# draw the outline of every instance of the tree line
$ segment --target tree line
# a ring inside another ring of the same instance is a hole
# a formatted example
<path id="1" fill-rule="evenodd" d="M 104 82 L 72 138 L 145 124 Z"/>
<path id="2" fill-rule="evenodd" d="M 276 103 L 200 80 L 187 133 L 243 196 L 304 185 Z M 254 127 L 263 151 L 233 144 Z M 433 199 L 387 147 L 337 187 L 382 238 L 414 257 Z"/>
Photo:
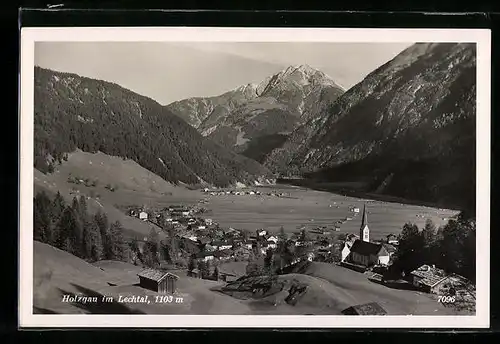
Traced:
<path id="1" fill-rule="evenodd" d="M 168 181 L 176 183 L 180 181 L 189 184 L 198 184 L 201 179 L 219 186 L 226 186 L 237 181 L 244 181 L 251 177 L 263 175 L 266 170 L 257 162 L 239 155 L 218 145 L 203 137 L 190 125 L 151 99 L 141 96 L 114 84 L 70 74 L 56 72 L 36 67 L 35 72 L 34 117 L 34 163 L 36 168 L 45 173 L 53 171 L 55 165 L 67 159 L 67 153 L 72 152 L 78 148 L 86 152 L 94 153 L 100 151 L 106 154 L 130 159 Z"/>
<path id="2" fill-rule="evenodd" d="M 462 213 L 455 219 L 450 219 L 446 225 L 437 228 L 431 220 L 427 220 L 424 227 L 420 230 L 417 225 L 410 223 L 405 224 L 399 239 L 399 246 L 393 260 L 389 274 L 402 274 L 407 275 L 419 267 L 424 264 L 435 265 L 450 273 L 456 273 L 465 277 L 472 281 L 475 281 L 476 268 L 476 226 L 475 219 L 468 218 Z"/>
<path id="3" fill-rule="evenodd" d="M 74 197 L 71 204 L 67 204 L 59 192 L 52 199 L 43 191 L 37 193 L 34 199 L 34 239 L 41 242 L 46 243 L 91 262 L 101 260 L 113 260 L 128 261 L 128 248 L 123 236 L 123 227 L 119 221 L 110 224 L 106 214 L 99 210 L 94 214 L 89 213 L 85 196 Z"/>

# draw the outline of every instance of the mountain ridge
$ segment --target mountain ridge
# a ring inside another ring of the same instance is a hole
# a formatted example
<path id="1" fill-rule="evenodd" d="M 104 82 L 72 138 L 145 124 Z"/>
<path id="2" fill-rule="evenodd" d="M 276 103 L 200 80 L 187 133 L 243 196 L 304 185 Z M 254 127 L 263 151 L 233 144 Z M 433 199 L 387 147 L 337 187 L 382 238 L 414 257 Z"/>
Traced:
<path id="1" fill-rule="evenodd" d="M 183 120 L 155 101 L 126 89 L 117 84 L 83 77 L 76 74 L 57 72 L 35 66 L 35 167 L 45 172 L 50 171 L 50 165 L 64 158 L 65 154 L 73 151 L 77 148 L 90 152 L 102 151 L 107 154 L 131 159 L 168 181 L 176 183 L 226 185 L 241 182 L 250 182 L 269 175 L 269 171 L 254 161 L 238 155 L 203 137 Z"/>
<path id="2" fill-rule="evenodd" d="M 166 105 L 169 110 L 183 118 L 203 135 L 224 146 L 231 147 L 238 153 L 254 158 L 256 153 L 261 157 L 259 161 L 275 146 L 269 145 L 272 141 L 279 145 L 280 140 L 273 140 L 278 135 L 288 135 L 298 126 L 316 115 L 322 106 L 332 103 L 345 91 L 324 73 L 305 64 L 290 66 L 266 78 L 259 83 L 244 84 L 219 96 L 206 98 L 198 97 L 182 100 Z M 264 140 L 267 144 L 262 148 L 264 152 L 258 152 L 258 140 Z"/>
<path id="3" fill-rule="evenodd" d="M 475 207 L 475 181 L 473 168 L 475 164 L 475 44 L 429 43 L 416 43 L 372 72 L 364 79 L 341 96 L 319 116 L 296 129 L 281 147 L 273 150 L 265 159 L 264 164 L 275 172 L 285 175 L 303 175 L 317 180 L 338 181 L 355 180 L 366 182 L 365 191 L 384 193 L 410 199 L 433 200 L 445 204 L 458 204 L 465 207 Z"/>

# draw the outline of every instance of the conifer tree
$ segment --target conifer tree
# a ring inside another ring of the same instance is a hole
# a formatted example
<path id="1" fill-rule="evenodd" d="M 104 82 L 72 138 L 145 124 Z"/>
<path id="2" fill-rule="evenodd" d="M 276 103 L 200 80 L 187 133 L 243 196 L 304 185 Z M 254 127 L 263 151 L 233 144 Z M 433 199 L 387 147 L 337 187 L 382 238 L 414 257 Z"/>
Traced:
<path id="1" fill-rule="evenodd" d="M 51 220 L 53 228 L 56 227 L 60 220 L 65 209 L 66 205 L 65 201 L 60 192 L 58 191 L 55 197 L 52 202 L 52 207 Z M 54 233 L 52 233 L 51 237 L 50 237 L 48 242 L 51 244 L 55 244 L 55 240 Z"/>
<path id="2" fill-rule="evenodd" d="M 112 255 L 112 251 L 109 232 L 109 224 L 108 220 L 107 215 L 100 210 L 98 210 L 94 216 L 94 221 L 96 224 L 100 234 L 103 254 L 102 253 L 103 259 L 109 259 Z"/>
<path id="3" fill-rule="evenodd" d="M 118 260 L 123 260 L 126 258 L 127 254 L 126 246 L 123 235 L 123 228 L 120 222 L 116 221 L 111 225 L 110 230 L 110 237 L 111 259 Z"/>
<path id="4" fill-rule="evenodd" d="M 77 225 L 77 221 L 75 217 L 75 214 L 72 208 L 68 206 L 64 210 L 60 220 L 56 227 L 55 235 L 55 239 L 56 247 L 68 252 L 73 253 L 76 248 L 75 246 L 74 229 Z"/>

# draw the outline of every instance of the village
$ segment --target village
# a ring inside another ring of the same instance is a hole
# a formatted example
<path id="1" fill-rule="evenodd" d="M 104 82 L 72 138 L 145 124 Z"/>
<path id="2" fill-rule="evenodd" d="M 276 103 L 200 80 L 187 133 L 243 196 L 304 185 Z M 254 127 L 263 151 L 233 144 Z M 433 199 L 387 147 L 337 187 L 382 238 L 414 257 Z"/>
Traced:
<path id="1" fill-rule="evenodd" d="M 211 212 L 203 206 L 172 205 L 161 209 L 147 209 L 143 207 L 132 207 L 128 209 L 128 214 L 141 220 L 149 222 L 163 233 L 165 242 L 169 242 L 171 253 L 170 261 L 177 264 L 162 264 L 161 250 L 156 251 L 158 264 L 146 267 L 139 275 L 142 287 L 161 293 L 176 293 L 176 277 L 174 270 L 184 270 L 188 277 L 215 280 L 226 282 L 228 287 L 236 285 L 249 276 L 270 275 L 285 273 L 295 266 L 315 261 L 330 263 L 365 274 L 367 281 L 384 285 L 393 288 L 410 289 L 420 292 L 449 297 L 459 297 L 462 303 L 475 303 L 475 292 L 473 284 L 463 277 L 455 274 L 446 274 L 443 269 L 424 263 L 407 276 L 392 278 L 386 278 L 399 244 L 398 236 L 389 233 L 384 240 L 371 240 L 366 204 L 362 210 L 358 207 L 349 207 L 350 214 L 343 219 L 333 223 L 331 227 L 323 226 L 308 230 L 299 227 L 299 231 L 292 233 L 286 233 L 282 230 L 277 233 L 272 233 L 262 227 L 254 232 L 232 228 L 224 228 L 206 215 Z M 360 218 L 359 235 L 339 233 L 340 224 Z M 244 276 L 224 271 L 224 265 L 233 262 L 241 262 L 247 265 Z M 376 310 L 380 315 L 380 307 L 358 305 L 357 309 Z M 149 238 L 145 237 L 139 249 L 140 253 Z M 200 200 L 198 204 L 205 204 L 206 200 Z"/>
<path id="2" fill-rule="evenodd" d="M 254 195 L 258 196 L 263 195 L 275 197 L 290 197 L 289 193 L 274 191 L 270 191 L 266 193 L 263 193 L 260 191 L 252 189 L 248 190 L 228 190 L 214 189 L 204 188 L 203 193 L 213 196 L 236 195 L 234 196 Z"/>

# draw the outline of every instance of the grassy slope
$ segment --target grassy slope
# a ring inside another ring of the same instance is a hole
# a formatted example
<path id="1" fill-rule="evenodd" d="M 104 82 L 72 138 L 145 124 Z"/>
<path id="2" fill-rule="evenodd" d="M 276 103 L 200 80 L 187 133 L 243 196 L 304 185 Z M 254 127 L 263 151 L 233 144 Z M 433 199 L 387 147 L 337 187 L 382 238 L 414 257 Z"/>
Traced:
<path id="1" fill-rule="evenodd" d="M 129 235 L 148 235 L 151 225 L 126 215 L 115 206 L 135 204 L 137 205 L 168 204 L 174 203 L 180 200 L 187 202 L 195 202 L 200 197 L 199 193 L 187 189 L 182 187 L 174 186 L 131 160 L 126 160 L 101 153 L 93 154 L 79 151 L 70 154 L 67 162 L 57 166 L 53 174 L 44 174 L 35 169 L 34 173 L 35 193 L 39 190 L 45 190 L 52 193 L 59 191 L 69 203 L 76 193 L 72 193 L 72 189 L 78 190 L 80 194 L 84 194 L 89 197 L 93 191 L 94 197 L 89 198 L 87 202 L 91 213 L 95 213 L 99 208 L 106 213 L 110 221 L 120 220 Z M 84 178 L 89 178 L 98 182 L 96 187 L 87 187 L 82 184 L 77 185 L 68 182 L 69 175 Z M 116 191 L 112 192 L 104 188 L 108 183 L 118 187 Z M 95 197 L 100 194 L 99 200 Z"/>
<path id="2" fill-rule="evenodd" d="M 339 315 L 341 311 L 351 305 L 375 301 L 380 303 L 390 315 L 455 315 L 451 309 L 445 308 L 430 296 L 410 291 L 396 290 L 387 288 L 368 281 L 365 275 L 325 263 L 312 263 L 305 271 L 279 276 L 285 283 L 284 290 L 268 297 L 256 300 L 242 300 L 234 298 L 217 291 L 223 283 L 186 277 L 185 272 L 174 271 L 179 277 L 176 296 L 184 298 L 182 303 L 161 304 L 153 302 L 156 293 L 139 288 L 137 274 L 142 268 L 128 263 L 108 261 L 97 262 L 93 265 L 58 249 L 43 243 L 34 242 L 34 307 L 39 312 L 125 314 L 137 313 L 154 314 L 321 314 Z M 103 295 L 115 297 L 135 295 L 139 296 L 150 295 L 151 303 L 127 305 L 120 303 L 80 305 L 61 302 L 62 295 L 67 293 L 101 297 Z M 295 281 L 309 285 L 307 291 L 293 307 L 285 302 L 290 284 Z"/>
<path id="3" fill-rule="evenodd" d="M 325 263 L 313 262 L 306 270 L 301 272 L 306 275 L 316 277 L 316 279 L 324 283 L 328 283 L 338 290 L 343 292 L 337 294 L 339 303 L 359 304 L 371 302 L 377 302 L 387 311 L 389 315 L 449 315 L 456 314 L 451 308 L 445 308 L 442 304 L 438 303 L 435 297 L 427 294 L 412 291 L 392 289 L 369 281 L 365 275 L 345 268 L 330 264 Z"/>
<path id="4" fill-rule="evenodd" d="M 73 313 L 88 313 L 127 314 L 136 313 L 159 314 L 245 314 L 248 310 L 247 306 L 242 302 L 225 295 L 209 290 L 220 283 L 216 282 L 191 278 L 179 272 L 178 291 L 178 296 L 183 297 L 184 301 L 178 304 L 154 304 L 154 292 L 145 290 L 137 286 L 138 281 L 137 274 L 142 268 L 128 263 L 104 261 L 92 265 L 72 255 L 46 244 L 34 242 L 34 308 L 40 312 Z M 63 294 L 81 294 L 89 296 L 112 296 L 117 300 L 119 295 L 126 296 L 135 295 L 139 296 L 150 295 L 151 304 L 138 304 L 128 305 L 121 303 L 115 303 L 107 304 L 103 303 L 82 305 L 65 303 L 61 302 Z"/>

